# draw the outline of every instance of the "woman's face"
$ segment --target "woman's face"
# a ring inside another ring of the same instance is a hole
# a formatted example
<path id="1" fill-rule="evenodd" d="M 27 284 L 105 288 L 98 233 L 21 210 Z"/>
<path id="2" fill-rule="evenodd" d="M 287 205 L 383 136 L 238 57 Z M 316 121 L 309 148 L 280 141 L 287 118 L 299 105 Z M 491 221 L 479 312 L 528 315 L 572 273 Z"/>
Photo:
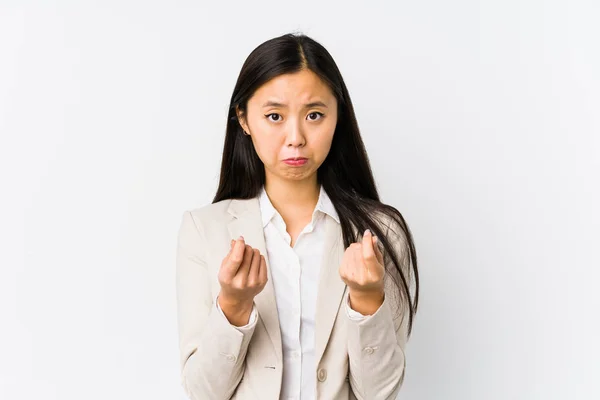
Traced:
<path id="1" fill-rule="evenodd" d="M 337 121 L 337 100 L 327 85 L 315 74 L 309 70 L 303 70 L 295 73 L 280 75 L 261 86 L 248 101 L 246 116 L 238 114 L 238 118 L 243 129 L 250 134 L 255 150 L 265 166 L 266 180 L 276 178 L 296 181 L 316 177 L 315 173 L 326 158 L 330 149 Z M 299 157 L 306 160 L 289 161 Z"/>

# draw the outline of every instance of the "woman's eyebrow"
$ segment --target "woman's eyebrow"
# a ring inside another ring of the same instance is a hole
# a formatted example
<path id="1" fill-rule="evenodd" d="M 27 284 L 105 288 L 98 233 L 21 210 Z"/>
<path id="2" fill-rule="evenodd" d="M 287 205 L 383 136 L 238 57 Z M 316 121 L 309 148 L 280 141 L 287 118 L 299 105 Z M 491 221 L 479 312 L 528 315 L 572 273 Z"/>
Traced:
<path id="1" fill-rule="evenodd" d="M 288 108 L 286 104 L 285 104 L 274 101 L 268 101 L 262 105 L 263 108 L 268 107 Z M 320 101 L 316 101 L 314 102 L 308 103 L 304 105 L 304 108 L 321 107 L 328 108 L 326 104 Z"/>

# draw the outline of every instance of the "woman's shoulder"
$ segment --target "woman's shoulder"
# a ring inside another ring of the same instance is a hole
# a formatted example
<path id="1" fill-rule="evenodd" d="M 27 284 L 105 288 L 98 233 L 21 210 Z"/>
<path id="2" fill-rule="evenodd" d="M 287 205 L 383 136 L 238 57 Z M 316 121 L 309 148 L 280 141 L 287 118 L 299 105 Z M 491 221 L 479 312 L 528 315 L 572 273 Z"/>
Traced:
<path id="1" fill-rule="evenodd" d="M 185 210 L 185 213 L 189 213 L 196 220 L 201 221 L 205 221 L 211 219 L 219 219 L 228 215 L 228 210 L 233 199 L 226 199 L 217 202 L 204 205 L 192 208 Z"/>
<path id="2" fill-rule="evenodd" d="M 258 211 L 258 198 L 243 199 L 226 199 L 213 203 L 186 210 L 185 214 L 189 213 L 196 222 L 209 223 L 213 221 L 220 223 L 246 213 L 248 210 L 253 211 Z"/>

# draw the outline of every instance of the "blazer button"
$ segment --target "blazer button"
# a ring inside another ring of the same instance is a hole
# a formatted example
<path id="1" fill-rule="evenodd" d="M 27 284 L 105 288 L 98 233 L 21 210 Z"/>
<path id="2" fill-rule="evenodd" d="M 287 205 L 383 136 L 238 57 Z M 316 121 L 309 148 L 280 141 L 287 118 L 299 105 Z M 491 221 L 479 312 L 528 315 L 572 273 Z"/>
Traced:
<path id="1" fill-rule="evenodd" d="M 327 376 L 327 371 L 324 369 L 322 368 L 318 370 L 318 372 L 317 377 L 320 382 L 324 382 L 326 380 Z"/>
<path id="2" fill-rule="evenodd" d="M 372 347 L 367 347 L 364 349 L 367 354 L 373 354 L 374 350 Z"/>
<path id="3" fill-rule="evenodd" d="M 230 354 L 226 355 L 226 360 L 230 362 L 234 362 L 236 361 L 236 357 L 233 355 Z"/>

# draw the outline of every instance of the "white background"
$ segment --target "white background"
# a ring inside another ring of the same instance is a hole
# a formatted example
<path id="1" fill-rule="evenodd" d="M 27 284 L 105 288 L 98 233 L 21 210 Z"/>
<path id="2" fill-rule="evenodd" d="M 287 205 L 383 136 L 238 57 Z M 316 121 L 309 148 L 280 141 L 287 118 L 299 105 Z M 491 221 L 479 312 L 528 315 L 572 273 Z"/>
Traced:
<path id="1" fill-rule="evenodd" d="M 335 58 L 350 90 L 383 200 L 398 207 L 412 228 L 419 254 L 422 290 L 421 306 L 407 351 L 407 375 L 400 399 L 504 400 L 509 399 L 600 399 L 600 301 L 597 286 L 600 264 L 600 4 L 596 1 L 447 1 L 241 2 L 204 5 L 202 1 L 5 1 L 0 1 L 0 399 L 184 399 L 179 379 L 174 275 L 176 235 L 183 211 L 210 203 L 216 189 L 228 103 L 243 60 L 261 42 L 289 31 L 301 31 L 321 42 Z"/>

